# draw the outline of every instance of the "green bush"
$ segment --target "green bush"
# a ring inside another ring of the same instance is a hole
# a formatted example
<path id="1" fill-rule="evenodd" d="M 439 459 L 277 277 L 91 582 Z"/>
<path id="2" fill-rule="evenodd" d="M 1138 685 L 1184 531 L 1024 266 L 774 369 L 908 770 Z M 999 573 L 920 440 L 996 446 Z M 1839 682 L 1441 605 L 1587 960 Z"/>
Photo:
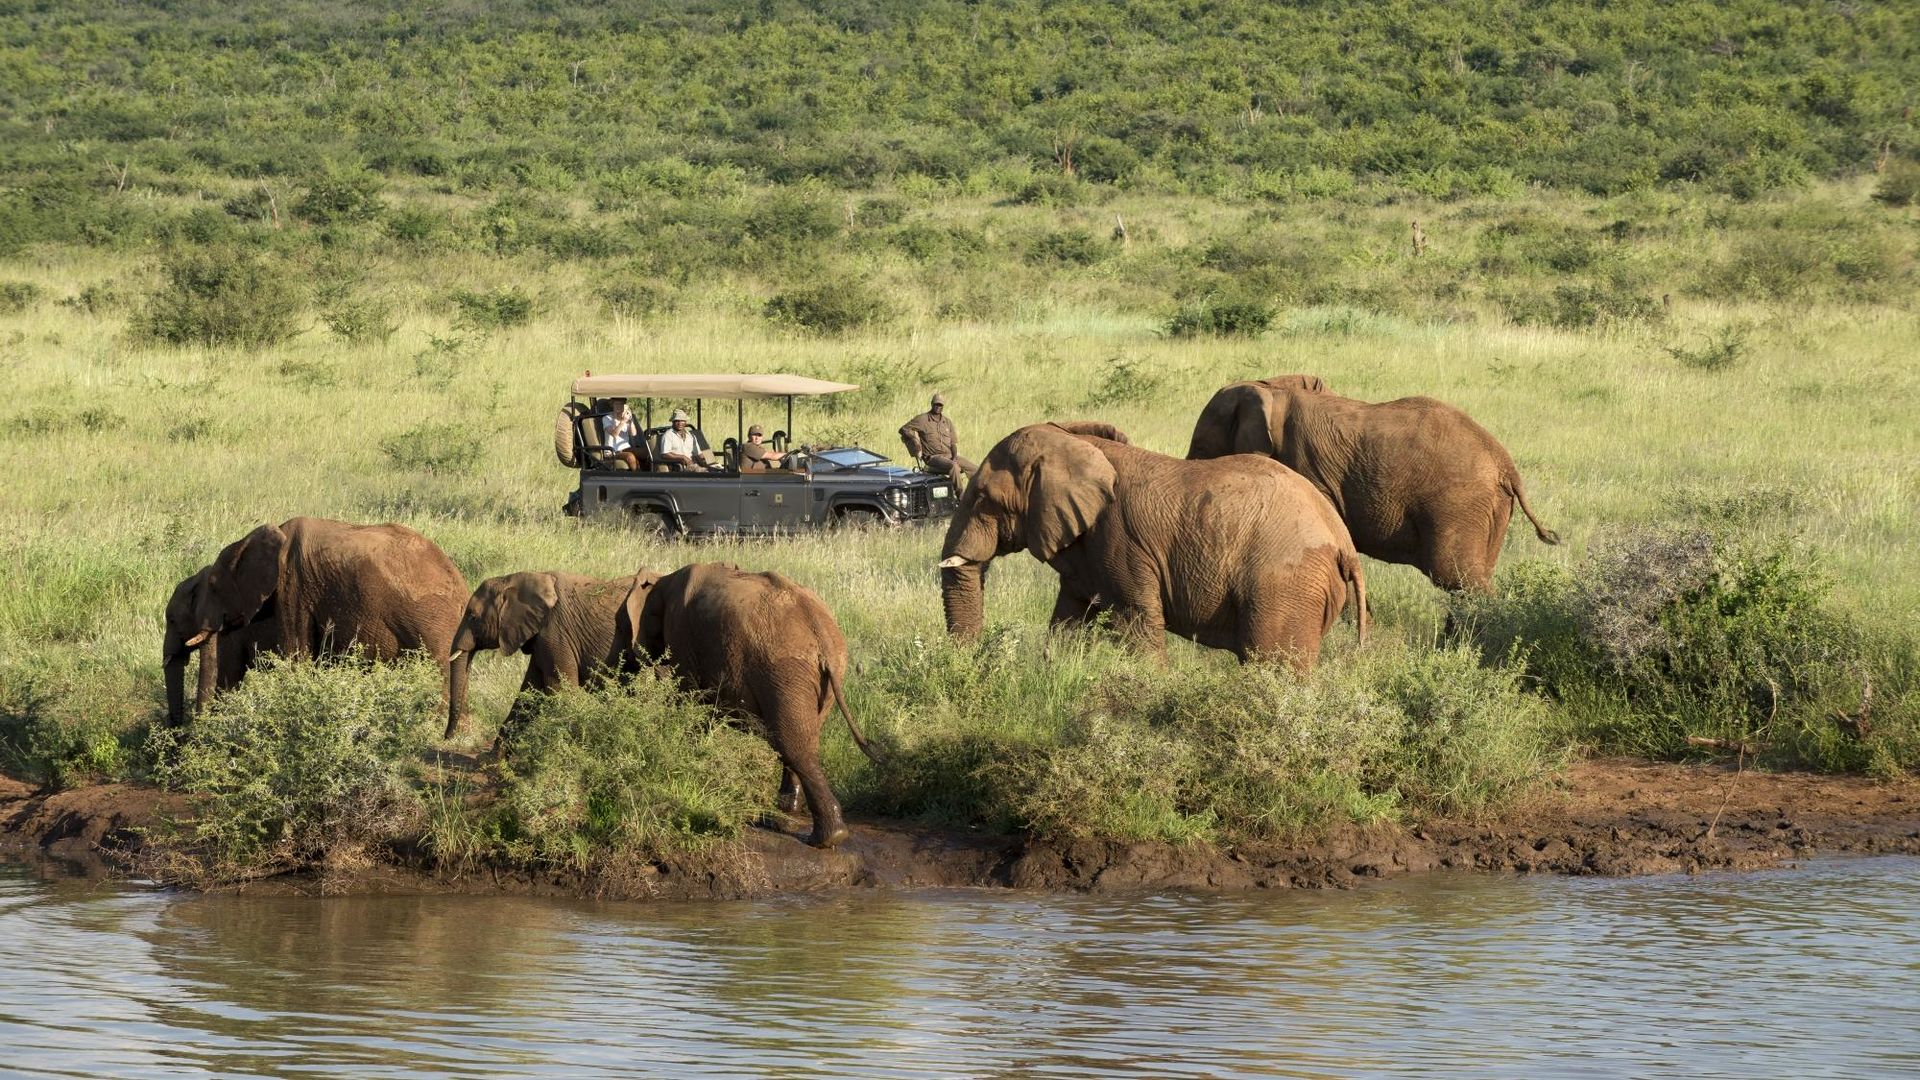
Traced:
<path id="1" fill-rule="evenodd" d="M 1611 284 L 1559 284 L 1549 293 L 1522 293 L 1505 296 L 1500 300 L 1510 320 L 1519 325 L 1546 325 L 1565 330 L 1576 330 L 1656 321 L 1664 318 L 1664 308 L 1653 299 L 1634 290 Z"/>
<path id="2" fill-rule="evenodd" d="M 1166 318 L 1162 325 L 1162 332 L 1169 337 L 1186 338 L 1205 336 L 1224 337 L 1259 337 L 1269 330 L 1277 313 L 1269 303 L 1251 298 L 1210 298 L 1195 303 L 1183 305 Z"/>
<path id="3" fill-rule="evenodd" d="M 442 714 L 438 668 L 426 660 L 392 665 L 351 662 L 296 664 L 272 659 L 182 728 L 153 730 L 148 742 L 155 778 L 163 787 L 193 796 L 193 815 L 167 843 L 177 857 L 171 869 L 187 879 L 226 879 L 259 869 L 341 862 L 357 854 L 418 837 L 425 824 L 424 804 L 413 780 Z"/>
<path id="4" fill-rule="evenodd" d="M 380 198 L 383 182 L 376 174 L 358 171 L 331 171 L 310 181 L 293 206 L 294 213 L 305 220 L 321 225 L 343 224 L 369 221 L 377 217 L 385 208 Z"/>
<path id="5" fill-rule="evenodd" d="M 482 437 L 468 423 L 453 421 L 429 421 L 382 439 L 378 447 L 395 467 L 406 470 L 459 473 L 471 471 L 485 455 Z"/>
<path id="6" fill-rule="evenodd" d="M 181 254 L 162 268 L 163 282 L 134 317 L 129 327 L 134 336 L 173 345 L 237 346 L 256 349 L 282 343 L 299 332 L 298 319 L 305 302 L 290 273 L 253 255 L 226 248 Z"/>
<path id="7" fill-rule="evenodd" d="M 399 327 L 393 320 L 393 304 L 386 297 L 375 295 L 347 295 L 337 299 L 320 311 L 321 320 L 335 336 L 349 343 L 376 342 L 385 343 Z"/>
<path id="8" fill-rule="evenodd" d="M 1877 184 L 1873 197 L 1876 201 L 1891 207 L 1905 207 L 1920 204 L 1920 162 L 1908 161 L 1894 161 L 1888 165 Z"/>
<path id="9" fill-rule="evenodd" d="M 534 310 L 534 300 L 515 287 L 492 290 L 459 290 L 451 298 L 459 312 L 454 325 L 466 329 L 489 330 L 525 325 L 531 318 Z"/>
<path id="10" fill-rule="evenodd" d="M 1047 232 L 1034 238 L 1028 246 L 1026 256 L 1027 262 L 1038 265 L 1067 266 L 1088 266 L 1100 261 L 1110 253 L 1110 249 L 1085 229 L 1068 229 Z"/>
<path id="11" fill-rule="evenodd" d="M 629 318 L 642 318 L 674 311 L 678 302 L 677 292 L 669 283 L 645 274 L 628 273 L 611 277 L 596 288 L 595 292 L 610 313 Z"/>
<path id="12" fill-rule="evenodd" d="M 1154 370 L 1143 361 L 1123 354 L 1109 358 L 1101 383 L 1085 400 L 1086 407 L 1097 407 L 1145 401 L 1159 393 L 1166 381 L 1166 374 Z"/>
<path id="13" fill-rule="evenodd" d="M 800 287 L 779 293 L 769 300 L 764 309 L 764 316 L 775 323 L 818 334 L 833 335 L 886 323 L 892 316 L 891 306 L 879 292 L 858 278 L 840 278 Z"/>
<path id="14" fill-rule="evenodd" d="M 1013 201 L 1020 204 L 1054 207 L 1069 207 L 1078 205 L 1087 200 L 1089 193 L 1089 186 L 1078 178 L 1060 173 L 1043 173 L 1024 181 L 1013 193 Z"/>
<path id="15" fill-rule="evenodd" d="M 1706 371 L 1719 371 L 1734 366 L 1746 352 L 1748 332 L 1747 326 L 1735 324 L 1724 327 L 1710 334 L 1697 349 L 1683 346 L 1666 346 L 1664 351 L 1685 366 Z"/>
<path id="16" fill-rule="evenodd" d="M 675 852 L 701 849 L 735 837 L 770 809 L 780 776 L 779 762 L 764 738 L 718 719 L 712 709 L 664 681 L 645 674 L 625 686 L 591 694 L 576 692 L 536 697 L 523 721 L 508 731 L 497 796 L 482 809 L 436 823 L 434 844 L 444 860 L 497 859 L 520 864 L 590 870 L 614 860 L 644 860 Z"/>
<path id="17" fill-rule="evenodd" d="M 129 729 L 123 719 L 102 708 L 75 708 L 74 688 L 60 685 L 44 673 L 16 670 L 0 672 L 0 772 L 57 790 L 91 783 L 124 780 L 133 771 L 141 733 Z"/>
<path id="18" fill-rule="evenodd" d="M 1454 597 L 1454 616 L 1490 657 L 1521 653 L 1529 669 L 1566 708 L 1579 736 L 1609 751 L 1676 758 L 1700 752 L 1688 737 L 1754 747 L 1773 763 L 1829 769 L 1898 770 L 1920 764 L 1920 704 L 1911 693 L 1911 665 L 1887 664 L 1899 651 L 1875 639 L 1825 604 L 1830 583 L 1810 551 L 1793 542 L 1756 536 L 1738 524 L 1707 525 L 1626 531 L 1599 545 L 1574 568 L 1521 564 L 1503 573 L 1499 596 Z M 1869 696 L 1868 684 L 1878 685 L 1873 712 L 1883 730 L 1874 740 L 1848 740 L 1834 718 L 1855 715 Z"/>
<path id="19" fill-rule="evenodd" d="M 18 313 L 28 310 L 42 298 L 43 291 L 39 286 L 31 282 L 21 281 L 0 281 L 0 315 Z"/>

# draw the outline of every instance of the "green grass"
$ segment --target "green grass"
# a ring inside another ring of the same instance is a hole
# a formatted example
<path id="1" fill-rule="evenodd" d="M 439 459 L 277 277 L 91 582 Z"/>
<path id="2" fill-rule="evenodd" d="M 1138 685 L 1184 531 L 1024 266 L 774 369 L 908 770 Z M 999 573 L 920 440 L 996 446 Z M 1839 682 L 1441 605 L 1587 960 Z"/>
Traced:
<path id="1" fill-rule="evenodd" d="M 1920 601 L 1920 469 L 1909 402 L 1920 398 L 1911 218 L 1853 181 L 1747 203 L 1696 193 L 1462 198 L 1448 203 L 1339 200 L 1273 206 L 1123 193 L 1096 210 L 897 190 L 873 193 L 900 206 L 836 228 L 830 258 L 886 297 L 892 320 L 834 335 L 793 331 L 763 316 L 796 264 L 723 267 L 689 277 L 611 277 L 625 256 L 590 264 L 475 248 L 417 251 L 382 233 L 341 234 L 354 266 L 294 248 L 268 264 L 314 293 L 297 335 L 271 348 L 154 345 L 137 332 L 148 295 L 166 292 L 162 256 L 50 244 L 0 261 L 0 280 L 29 283 L 39 300 L 0 314 L 0 355 L 12 391 L 1 405 L 0 554 L 22 584 L 0 595 L 0 768 L 59 784 L 141 773 L 141 730 L 161 712 L 160 611 L 172 585 L 250 527 L 301 513 L 410 524 L 442 545 L 470 581 L 528 567 L 611 575 L 711 558 L 785 571 L 824 596 L 852 642 L 851 705 L 897 756 L 892 771 L 872 770 L 830 723 L 829 770 L 854 810 L 995 827 L 1230 842 L 1323 822 L 1486 810 L 1570 745 L 1680 755 L 1685 734 L 1725 734 L 1747 720 L 1662 706 L 1660 725 L 1625 698 L 1532 681 L 1521 694 L 1501 649 L 1480 669 L 1434 647 L 1446 610 L 1438 593 L 1409 568 L 1367 565 L 1380 645 L 1355 656 L 1346 626 L 1332 633 L 1323 672 L 1302 686 L 1177 642 L 1164 674 L 1143 673 L 1104 641 L 1047 637 L 1053 575 L 1024 557 L 998 563 L 988 588 L 989 643 L 955 650 L 941 632 L 934 530 L 680 545 L 559 514 L 573 477 L 550 458 L 551 415 L 579 371 L 803 371 L 862 383 L 862 393 L 799 408 L 798 436 L 851 438 L 897 453 L 893 430 L 941 388 L 970 455 L 1021 424 L 1052 418 L 1107 418 L 1147 447 L 1181 454 L 1198 408 L 1226 380 L 1305 370 L 1362 399 L 1429 393 L 1465 408 L 1513 451 L 1537 511 L 1569 541 L 1553 550 L 1514 530 L 1501 586 L 1523 600 L 1536 580 L 1578 579 L 1627 529 L 1716 523 L 1817 554 L 1823 584 L 1805 604 L 1855 650 L 1852 670 L 1877 672 L 1869 741 L 1848 743 L 1823 715 L 1848 708 L 1845 678 L 1806 699 L 1787 761 L 1888 773 L 1918 765 L 1912 649 L 1898 633 Z M 1269 299 L 1276 316 L 1261 338 L 1164 336 L 1168 314 L 1225 284 Z M 1514 296 L 1548 297 L 1571 280 L 1649 300 L 1593 319 L 1515 318 Z M 546 847 L 470 826 L 478 850 L 558 862 L 630 835 L 569 824 Z M 1098 261 L 1028 259 L 1032 236 L 1098 228 L 1118 210 L 1131 236 Z M 476 748 L 489 738 L 522 674 L 518 660 L 475 663 Z M 379 295 L 391 335 L 329 332 L 320 313 L 342 295 Z M 859 231 L 912 228 L 970 238 L 932 262 Z M 672 817 L 648 836 L 723 837 L 744 818 L 728 810 Z M 526 297 L 526 322 L 476 325 L 460 296 Z M 1404 249 L 1406 217 L 1420 218 L 1430 246 L 1418 260 Z M 1552 641 L 1515 635 L 1536 679 Z M 1291 732 L 1306 749 L 1282 754 L 1267 743 Z M 463 801 L 431 787 L 442 811 Z"/>

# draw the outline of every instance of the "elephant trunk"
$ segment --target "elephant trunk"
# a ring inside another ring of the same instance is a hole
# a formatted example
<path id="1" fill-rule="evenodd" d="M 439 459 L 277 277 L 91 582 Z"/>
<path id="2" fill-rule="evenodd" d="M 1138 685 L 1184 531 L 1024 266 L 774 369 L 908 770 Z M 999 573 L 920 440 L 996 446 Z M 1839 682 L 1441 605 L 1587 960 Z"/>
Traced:
<path id="1" fill-rule="evenodd" d="M 473 650 L 469 649 L 458 652 L 449 663 L 447 695 L 448 705 L 448 720 L 444 738 L 452 738 L 466 716 L 470 666 Z"/>
<path id="2" fill-rule="evenodd" d="M 222 634 L 218 632 L 209 633 L 199 648 L 199 667 L 194 711 L 196 715 L 205 710 L 212 702 L 218 691 L 219 656 Z"/>
<path id="3" fill-rule="evenodd" d="M 167 713 L 167 727 L 177 727 L 185 721 L 184 679 L 188 653 L 170 639 L 162 661 L 166 687 Z"/>
<path id="4" fill-rule="evenodd" d="M 942 599 L 947 629 L 950 635 L 962 641 L 976 640 L 984 628 L 984 597 L 983 592 L 984 564 L 962 561 L 957 565 L 942 565 Z"/>

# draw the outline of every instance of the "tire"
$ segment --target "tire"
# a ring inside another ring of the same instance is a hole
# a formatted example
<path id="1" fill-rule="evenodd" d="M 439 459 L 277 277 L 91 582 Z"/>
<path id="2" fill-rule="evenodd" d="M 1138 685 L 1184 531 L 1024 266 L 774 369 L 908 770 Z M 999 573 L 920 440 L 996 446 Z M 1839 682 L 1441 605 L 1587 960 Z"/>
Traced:
<path id="1" fill-rule="evenodd" d="M 850 506 L 837 511 L 831 520 L 830 525 L 834 530 L 853 532 L 875 531 L 888 528 L 890 523 L 882 512 L 875 508 L 863 506 Z"/>
<path id="2" fill-rule="evenodd" d="M 635 532 L 650 537 L 670 539 L 681 535 L 670 514 L 652 507 L 640 506 L 630 506 L 625 520 L 628 527 Z"/>
<path id="3" fill-rule="evenodd" d="M 562 465 L 571 468 L 579 464 L 576 458 L 577 420 L 588 413 L 586 407 L 578 402 L 569 402 L 560 409 L 556 417 L 554 432 L 554 448 L 556 456 Z"/>

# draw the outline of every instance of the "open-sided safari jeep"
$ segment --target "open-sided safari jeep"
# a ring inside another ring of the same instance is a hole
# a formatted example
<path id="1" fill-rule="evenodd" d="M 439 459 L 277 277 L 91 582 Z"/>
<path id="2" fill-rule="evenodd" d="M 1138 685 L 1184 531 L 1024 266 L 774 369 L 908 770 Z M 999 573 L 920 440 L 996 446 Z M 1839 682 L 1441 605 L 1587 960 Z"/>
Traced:
<path id="1" fill-rule="evenodd" d="M 556 419 L 555 451 L 562 464 L 579 471 L 579 485 L 566 504 L 566 513 L 584 517 L 611 515 L 679 535 L 759 535 L 844 525 L 888 526 L 951 515 L 957 499 L 951 479 L 891 464 L 885 455 L 859 447 L 804 446 L 793 441 L 793 398 L 856 391 L 858 386 L 792 375 L 589 375 L 574 379 L 570 400 Z M 669 470 L 653 461 L 656 439 L 669 425 L 654 405 L 691 400 L 694 437 L 710 466 Z M 747 440 L 746 402 L 785 402 L 786 427 L 774 431 L 768 445 L 782 456 L 774 468 L 757 468 L 741 451 Z M 639 469 L 608 447 L 604 420 L 614 399 L 625 399 L 642 431 L 633 448 Z M 734 433 L 716 450 L 702 431 L 705 398 L 735 401 Z"/>

